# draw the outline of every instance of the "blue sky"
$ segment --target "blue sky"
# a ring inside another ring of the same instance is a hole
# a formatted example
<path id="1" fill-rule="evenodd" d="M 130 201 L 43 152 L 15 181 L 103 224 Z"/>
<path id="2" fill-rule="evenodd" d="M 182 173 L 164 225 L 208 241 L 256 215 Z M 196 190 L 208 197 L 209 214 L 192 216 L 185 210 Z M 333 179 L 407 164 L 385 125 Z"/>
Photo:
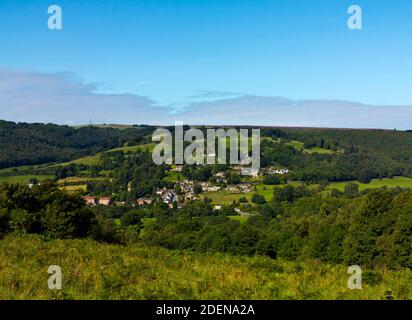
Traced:
<path id="1" fill-rule="evenodd" d="M 149 101 L 151 107 L 164 106 L 169 110 L 190 109 L 195 102 L 215 101 L 243 96 L 272 97 L 284 97 L 296 100 L 347 100 L 372 105 L 412 105 L 412 43 L 409 38 L 412 33 L 412 3 L 407 0 L 388 1 L 378 0 L 281 0 L 240 0 L 108 1 L 104 0 L 86 1 L 0 0 L 0 69 L 7 70 L 8 77 L 17 72 L 29 72 L 38 76 L 69 73 L 85 86 L 92 85 L 88 93 L 115 96 L 133 95 Z M 50 31 L 47 27 L 47 9 L 50 4 L 59 4 L 63 10 L 63 31 Z M 361 5 L 363 12 L 363 30 L 352 31 L 347 28 L 347 8 L 352 4 Z M 5 107 L 0 104 L 0 117 L 9 115 Z M 83 117 L 61 121 L 84 121 Z M 24 87 L 31 86 L 25 82 Z"/>

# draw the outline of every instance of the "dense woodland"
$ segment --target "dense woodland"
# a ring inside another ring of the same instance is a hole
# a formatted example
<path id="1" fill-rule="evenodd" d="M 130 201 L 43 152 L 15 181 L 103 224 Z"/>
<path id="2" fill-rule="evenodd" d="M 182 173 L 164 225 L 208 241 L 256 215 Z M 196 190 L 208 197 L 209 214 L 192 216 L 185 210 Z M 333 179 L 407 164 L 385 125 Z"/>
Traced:
<path id="1" fill-rule="evenodd" d="M 288 187 L 275 190 L 272 202 L 257 205 L 258 214 L 242 222 L 230 220 L 227 216 L 232 214 L 230 208 L 220 211 L 214 210 L 208 199 L 189 204 L 181 209 L 170 208 L 160 200 L 145 208 L 117 207 L 87 207 L 79 195 L 60 190 L 53 182 L 32 187 L 3 184 L 0 188 L 0 233 L 4 235 L 11 232 L 36 233 L 51 239 L 64 239 L 89 237 L 99 241 L 124 244 L 139 243 L 160 246 L 170 249 L 189 250 L 199 252 L 222 252 L 238 255 L 263 255 L 273 258 L 281 258 L 292 261 L 308 259 L 317 259 L 331 263 L 357 264 L 372 267 L 398 268 L 403 267 L 412 268 L 412 191 L 399 189 L 387 190 L 376 190 L 360 193 L 348 187 L 344 194 L 327 197 L 301 187 Z M 115 225 L 115 218 L 120 218 L 122 225 Z"/>
<path id="2" fill-rule="evenodd" d="M 261 167 L 276 165 L 287 167 L 292 171 L 290 179 L 309 182 L 358 180 L 362 182 L 368 182 L 372 179 L 399 176 L 412 176 L 412 132 L 404 131 L 332 129 L 300 129 L 282 128 L 276 129 L 264 128 L 261 134 L 263 138 L 261 144 Z M 151 141 L 151 133 L 156 129 L 148 126 L 139 126 L 122 130 L 111 128 L 83 127 L 78 129 L 67 126 L 19 123 L 0 121 L 0 168 L 68 161 L 83 156 L 92 155 L 105 150 L 126 145 L 133 145 Z M 301 141 L 306 150 L 316 147 L 331 151 L 329 153 L 307 152 L 295 148 L 289 142 L 295 140 Z"/>
<path id="3" fill-rule="evenodd" d="M 15 167 L 17 166 L 41 164 L 55 162 L 63 162 L 109 149 L 121 146 L 127 142 L 134 144 L 141 142 L 143 137 L 154 130 L 152 128 L 144 127 L 139 127 L 123 130 L 110 128 L 82 127 L 77 129 L 69 126 L 62 126 L 51 124 L 39 124 L 17 123 L 0 120 L 0 168 Z"/>
<path id="4" fill-rule="evenodd" d="M 412 176 L 412 133 L 395 131 L 381 130 L 328 129 L 292 129 L 264 129 L 262 135 L 277 138 L 281 138 L 285 141 L 290 140 L 296 140 L 304 142 L 304 148 L 320 147 L 335 152 L 330 154 L 301 152 L 286 143 L 277 143 L 270 141 L 263 141 L 261 147 L 263 151 L 263 166 L 273 163 L 277 163 L 290 168 L 294 172 L 293 176 L 294 180 L 313 181 L 319 181 L 324 180 L 335 181 L 358 180 L 362 182 L 368 182 L 372 179 L 376 178 L 391 177 L 399 175 Z"/>

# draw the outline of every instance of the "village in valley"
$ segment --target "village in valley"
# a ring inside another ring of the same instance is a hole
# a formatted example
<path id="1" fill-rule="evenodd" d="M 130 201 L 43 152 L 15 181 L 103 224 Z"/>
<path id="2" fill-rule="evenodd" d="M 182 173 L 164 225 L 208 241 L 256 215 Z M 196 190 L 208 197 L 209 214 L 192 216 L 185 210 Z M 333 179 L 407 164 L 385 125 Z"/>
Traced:
<path id="1" fill-rule="evenodd" d="M 346 150 L 335 141 L 312 137 L 314 133 L 296 140 L 289 134 L 277 129 L 268 129 L 262 133 L 261 148 L 261 168 L 250 170 L 250 175 L 244 174 L 245 168 L 251 168 L 249 164 L 240 161 L 236 164 L 208 164 L 196 162 L 192 164 L 173 164 L 154 165 L 152 156 L 155 145 L 151 141 L 153 128 L 141 126 L 122 130 L 137 130 L 142 132 L 139 139 L 127 137 L 120 147 L 108 149 L 65 162 L 27 166 L 3 170 L 4 181 L 24 183 L 30 187 L 48 180 L 54 181 L 60 189 L 79 194 L 87 206 L 116 211 L 122 211 L 132 208 L 146 209 L 159 206 L 174 209 L 182 209 L 198 202 L 206 202 L 215 210 L 220 210 L 223 215 L 241 215 L 254 214 L 259 206 L 270 203 L 278 190 L 285 188 L 301 188 L 326 194 L 342 195 L 348 186 L 358 193 L 368 189 L 389 186 L 396 187 L 400 186 L 411 187 L 412 179 L 395 173 L 392 177 L 386 177 L 386 172 L 381 173 L 382 178 L 378 179 L 369 171 L 362 170 L 354 171 L 352 162 L 341 166 L 338 161 L 344 158 Z M 205 158 L 216 155 L 208 153 Z M 348 146 L 348 151 L 356 150 Z"/>
<path id="2" fill-rule="evenodd" d="M 140 197 L 133 202 L 131 206 L 138 207 L 150 206 L 156 200 L 163 202 L 171 208 L 175 207 L 179 208 L 183 207 L 185 203 L 190 203 L 194 201 L 199 201 L 214 193 L 223 192 L 228 194 L 239 195 L 240 199 L 243 195 L 250 194 L 256 191 L 256 185 L 260 183 L 262 178 L 263 174 L 271 176 L 281 176 L 286 178 L 290 171 L 285 168 L 271 167 L 255 172 L 251 178 L 247 178 L 242 181 L 241 174 L 241 166 L 237 165 L 230 168 L 240 179 L 232 184 L 228 183 L 227 174 L 225 171 L 218 171 L 207 181 L 198 181 L 185 178 L 182 174 L 183 165 L 173 165 L 168 171 L 169 174 L 173 174 L 177 177 L 172 188 L 157 188 L 155 193 L 150 196 Z M 82 197 L 88 206 L 123 206 L 127 203 L 123 201 L 115 201 L 111 196 L 100 196 L 86 195 Z M 216 203 L 213 209 L 218 210 L 222 209 L 222 204 Z M 242 213 L 238 208 L 235 212 Z M 127 191 L 131 191 L 130 186 Z"/>

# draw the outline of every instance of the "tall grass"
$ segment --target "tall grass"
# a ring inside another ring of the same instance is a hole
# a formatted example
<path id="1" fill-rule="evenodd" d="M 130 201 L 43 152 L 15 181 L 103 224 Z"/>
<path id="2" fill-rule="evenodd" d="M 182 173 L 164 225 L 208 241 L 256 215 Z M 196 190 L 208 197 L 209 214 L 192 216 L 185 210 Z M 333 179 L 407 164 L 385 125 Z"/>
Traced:
<path id="1" fill-rule="evenodd" d="M 13 234 L 0 240 L 0 299 L 381 299 L 387 290 L 391 290 L 395 299 L 411 299 L 412 271 L 406 269 L 397 271 L 379 270 L 382 279 L 380 283 L 370 284 L 364 283 L 362 290 L 348 290 L 347 285 L 347 266 L 333 266 L 315 261 L 291 262 L 275 260 L 265 257 L 237 257 L 221 254 L 201 254 L 171 251 L 162 248 L 133 245 L 123 246 L 102 244 L 89 240 L 61 240 L 45 241 L 39 236 Z M 48 275 L 47 270 L 49 265 L 60 265 L 63 273 L 63 290 L 49 290 L 47 285 Z"/>

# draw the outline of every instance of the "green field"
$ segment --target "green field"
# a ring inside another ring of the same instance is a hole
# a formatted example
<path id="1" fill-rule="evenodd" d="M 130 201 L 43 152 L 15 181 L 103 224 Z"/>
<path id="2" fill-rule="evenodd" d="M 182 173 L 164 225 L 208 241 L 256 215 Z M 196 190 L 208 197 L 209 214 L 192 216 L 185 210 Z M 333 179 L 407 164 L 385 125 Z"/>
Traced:
<path id="1" fill-rule="evenodd" d="M 102 170 L 99 172 L 99 176 L 100 175 L 108 177 L 113 173 L 113 170 Z"/>
<path id="2" fill-rule="evenodd" d="M 155 146 L 155 144 L 142 144 L 144 145 L 131 146 L 127 146 L 111 149 L 104 152 L 111 152 L 122 151 L 126 153 L 127 152 L 132 152 L 145 151 L 146 149 L 150 152 L 154 150 L 153 149 Z"/>
<path id="3" fill-rule="evenodd" d="M 71 164 L 75 164 L 92 165 L 98 165 L 100 160 L 99 154 L 95 154 L 97 155 L 89 156 L 85 157 L 62 163 L 55 164 L 50 167 L 63 166 L 67 166 Z"/>
<path id="4" fill-rule="evenodd" d="M 230 205 L 233 201 L 237 201 L 244 196 L 250 203 L 252 196 L 256 193 L 265 196 L 266 201 L 270 201 L 272 199 L 274 186 L 262 185 L 257 185 L 257 191 L 249 193 L 232 193 L 227 191 L 209 192 L 200 195 L 202 199 L 206 197 L 212 200 L 213 204 L 226 205 Z"/>
<path id="5" fill-rule="evenodd" d="M 300 151 L 302 151 L 306 153 L 310 153 L 329 154 L 335 154 L 339 152 L 328 149 L 317 147 L 308 148 L 304 148 L 304 143 L 302 142 L 293 140 L 293 141 L 288 142 L 285 144 L 292 146 L 296 149 Z"/>
<path id="6" fill-rule="evenodd" d="M 231 193 L 227 191 L 220 191 L 216 192 L 210 192 L 201 194 L 200 196 L 202 199 L 206 198 L 211 199 L 214 204 L 223 205 L 228 205 L 232 203 L 233 201 L 237 201 L 242 197 L 246 197 L 250 202 L 252 195 L 252 193 Z"/>
<path id="7" fill-rule="evenodd" d="M 295 149 L 299 150 L 303 150 L 304 148 L 304 143 L 299 141 L 295 141 L 293 140 L 291 141 L 286 143 L 286 145 L 289 145 L 294 147 Z"/>
<path id="8" fill-rule="evenodd" d="M 58 184 L 69 183 L 83 182 L 96 181 L 101 181 L 107 179 L 103 177 L 68 177 L 63 179 L 58 180 Z"/>
<path id="9" fill-rule="evenodd" d="M 100 155 L 103 153 L 97 153 L 97 154 L 90 156 L 88 156 L 70 161 L 58 164 L 51 165 L 54 166 L 67 166 L 71 164 L 80 164 L 92 166 L 93 165 L 98 165 L 100 161 Z M 150 153 L 153 149 L 155 144 L 145 144 L 143 145 L 132 146 L 128 147 L 128 146 L 111 149 L 104 151 L 105 153 L 108 152 L 113 152 L 122 151 L 126 153 L 127 152 L 135 152 L 144 151 L 147 149 Z"/>
<path id="10" fill-rule="evenodd" d="M 388 179 L 390 178 L 379 180 L 379 179 L 371 181 L 369 184 L 362 183 L 357 181 L 352 181 L 352 183 L 355 183 L 359 185 L 359 190 L 361 191 L 367 189 L 373 189 L 385 187 L 390 188 L 402 187 L 403 188 L 412 188 L 412 178 L 404 177 L 394 177 L 396 178 Z M 328 190 L 337 189 L 340 191 L 344 191 L 344 187 L 350 182 L 337 182 L 336 183 L 332 183 L 328 186 Z"/>
<path id="11" fill-rule="evenodd" d="M 281 188 L 287 185 L 272 185 L 256 184 L 256 190 L 249 193 L 233 193 L 223 190 L 224 191 L 212 192 L 204 193 L 200 195 L 202 199 L 206 197 L 212 200 L 213 204 L 226 205 L 230 204 L 234 201 L 237 201 L 244 196 L 250 203 L 252 197 L 254 193 L 264 196 L 268 202 L 272 199 L 273 195 L 273 190 L 276 188 Z M 295 186 L 299 186 L 303 183 L 293 181 L 288 184 Z"/>
<path id="12" fill-rule="evenodd" d="M 311 153 L 328 154 L 335 154 L 338 152 L 328 149 L 318 147 L 314 147 L 309 149 L 304 149 L 304 152 Z"/>
<path id="13" fill-rule="evenodd" d="M 15 176 L 10 176 L 0 177 L 0 183 L 5 182 L 12 183 L 16 183 L 27 184 L 29 183 L 31 179 L 37 179 L 38 181 L 42 181 L 52 179 L 55 177 L 48 175 L 17 175 Z"/>
<path id="14" fill-rule="evenodd" d="M 8 174 L 12 173 L 15 173 L 19 171 L 26 170 L 30 168 L 30 166 L 21 166 L 17 167 L 12 167 L 8 168 L 0 169 L 0 175 Z"/>
<path id="15" fill-rule="evenodd" d="M 63 189 L 64 189 L 68 191 L 74 192 L 77 191 L 86 191 L 87 189 L 87 185 L 72 185 L 70 186 L 62 186 L 58 188 Z"/>
<path id="16" fill-rule="evenodd" d="M 38 236 L 26 236 L 10 235 L 0 240 L 0 299 L 168 299 L 271 299 L 381 299 L 387 290 L 391 290 L 395 299 L 412 299 L 410 284 L 412 280 L 412 271 L 407 269 L 396 271 L 378 270 L 383 279 L 380 283 L 375 284 L 364 281 L 362 290 L 348 290 L 347 285 L 347 266 L 332 265 L 315 261 L 290 262 L 262 257 L 233 256 L 225 254 L 207 254 L 171 251 L 155 247 L 147 247 L 140 245 L 131 245 L 125 246 L 100 244 L 90 240 L 62 240 L 44 241 Z M 62 290 L 49 290 L 47 283 L 49 276 L 47 270 L 50 265 L 59 265 L 62 271 Z"/>
<path id="17" fill-rule="evenodd" d="M 242 223 L 246 222 L 249 218 L 249 216 L 243 215 L 235 215 L 233 216 L 229 216 L 228 218 L 235 221 L 240 221 L 238 222 Z"/>

